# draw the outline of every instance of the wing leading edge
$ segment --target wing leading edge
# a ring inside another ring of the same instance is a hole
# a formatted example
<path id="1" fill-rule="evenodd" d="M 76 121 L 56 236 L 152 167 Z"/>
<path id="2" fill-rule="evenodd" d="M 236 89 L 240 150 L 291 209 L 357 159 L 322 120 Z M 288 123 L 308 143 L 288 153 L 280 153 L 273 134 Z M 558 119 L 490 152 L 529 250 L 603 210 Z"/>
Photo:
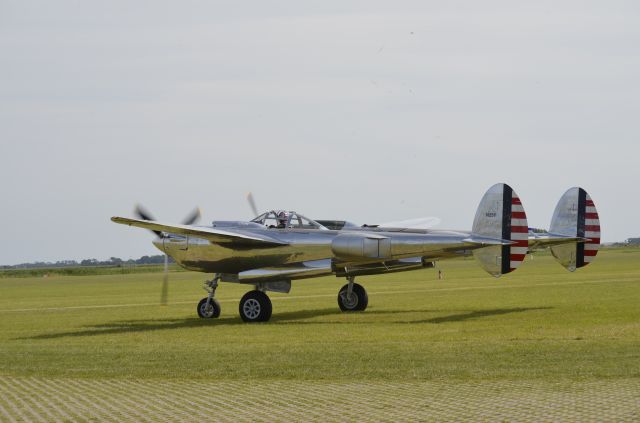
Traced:
<path id="1" fill-rule="evenodd" d="M 111 220 L 115 223 L 163 232 L 196 237 L 208 240 L 215 243 L 226 244 L 246 244 L 268 247 L 282 246 L 289 244 L 267 237 L 260 237 L 253 235 L 247 235 L 242 233 L 226 231 L 207 227 L 198 227 L 186 225 L 160 223 L 162 222 L 127 218 L 121 217 L 112 217 Z"/>

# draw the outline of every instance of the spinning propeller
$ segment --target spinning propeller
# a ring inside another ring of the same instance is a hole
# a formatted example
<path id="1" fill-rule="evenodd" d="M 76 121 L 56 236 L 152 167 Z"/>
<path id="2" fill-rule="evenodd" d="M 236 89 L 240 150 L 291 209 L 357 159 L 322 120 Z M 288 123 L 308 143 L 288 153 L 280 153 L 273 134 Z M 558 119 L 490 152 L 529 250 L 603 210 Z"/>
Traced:
<path id="1" fill-rule="evenodd" d="M 251 191 L 247 195 L 247 200 L 249 203 L 249 205 L 253 213 L 254 217 L 257 217 L 259 213 L 253 196 Z"/>
<path id="2" fill-rule="evenodd" d="M 161 294 L 161 305 L 166 305 L 168 298 L 168 263 L 169 257 L 165 252 L 164 264 L 163 280 Z M 201 216 L 200 209 L 197 207 L 181 221 L 183 225 L 191 225 L 197 221 Z M 141 220 L 154 221 L 157 220 L 142 206 L 138 204 L 135 209 L 134 212 Z M 161 231 L 151 230 L 158 238 L 163 238 L 166 236 Z"/>

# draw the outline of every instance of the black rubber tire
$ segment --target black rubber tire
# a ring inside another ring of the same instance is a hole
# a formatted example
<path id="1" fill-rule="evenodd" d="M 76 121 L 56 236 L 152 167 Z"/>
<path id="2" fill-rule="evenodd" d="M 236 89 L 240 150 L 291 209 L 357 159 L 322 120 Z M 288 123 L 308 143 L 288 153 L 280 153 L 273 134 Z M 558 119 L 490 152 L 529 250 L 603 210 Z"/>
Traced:
<path id="1" fill-rule="evenodd" d="M 338 296 L 338 304 L 342 312 L 364 311 L 368 305 L 368 295 L 364 287 L 354 282 L 352 292 L 354 296 L 355 303 L 349 303 L 347 300 L 346 295 L 348 287 L 348 284 L 345 284 L 340 290 Z"/>
<path id="2" fill-rule="evenodd" d="M 207 301 L 207 296 L 199 301 L 197 308 L 197 313 L 200 318 L 219 318 L 221 311 L 221 307 L 219 302 L 214 298 L 211 299 L 210 307 L 211 305 L 213 310 L 205 310 L 206 305 Z"/>
<path id="3" fill-rule="evenodd" d="M 239 306 L 239 314 L 243 321 L 248 323 L 261 322 L 265 322 L 270 319 L 272 312 L 272 304 L 270 298 L 263 292 L 256 289 L 245 294 L 240 301 Z"/>

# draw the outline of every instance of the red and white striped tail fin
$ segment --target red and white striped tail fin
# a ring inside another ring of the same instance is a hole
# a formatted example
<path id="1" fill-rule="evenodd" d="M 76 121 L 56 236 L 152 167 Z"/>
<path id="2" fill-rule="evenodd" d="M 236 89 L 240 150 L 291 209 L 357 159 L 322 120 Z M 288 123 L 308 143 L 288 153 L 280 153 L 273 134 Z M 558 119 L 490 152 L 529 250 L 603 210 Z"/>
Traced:
<path id="1" fill-rule="evenodd" d="M 510 272 L 516 269 L 521 265 L 525 258 L 528 251 L 528 224 L 526 215 L 520 199 L 512 189 L 511 227 L 510 240 L 516 243 L 506 247 L 510 249 Z"/>
<path id="2" fill-rule="evenodd" d="M 580 238 L 581 241 L 551 247 L 552 253 L 559 263 L 570 271 L 586 266 L 594 260 L 600 246 L 601 233 L 599 216 L 594 203 L 589 194 L 583 189 L 579 187 L 574 187 L 565 192 L 559 201 L 554 212 L 550 228 L 550 233 Z"/>
<path id="3" fill-rule="evenodd" d="M 489 238 L 502 241 L 502 245 L 494 245 L 472 251 L 479 263 L 489 273 L 497 277 L 503 274 L 509 273 L 518 268 L 525 259 L 528 249 L 528 227 L 526 214 L 519 198 L 513 189 L 508 184 L 500 183 L 491 187 L 485 194 L 479 205 L 474 221 L 472 232 L 474 236 Z"/>
<path id="4" fill-rule="evenodd" d="M 594 203 L 589 194 L 585 192 L 586 196 L 585 207 L 585 215 L 584 238 L 589 239 L 584 244 L 584 261 L 581 265 L 578 262 L 577 268 L 582 267 L 592 262 L 595 258 L 600 247 L 601 234 L 600 227 L 600 222 L 598 213 Z"/>

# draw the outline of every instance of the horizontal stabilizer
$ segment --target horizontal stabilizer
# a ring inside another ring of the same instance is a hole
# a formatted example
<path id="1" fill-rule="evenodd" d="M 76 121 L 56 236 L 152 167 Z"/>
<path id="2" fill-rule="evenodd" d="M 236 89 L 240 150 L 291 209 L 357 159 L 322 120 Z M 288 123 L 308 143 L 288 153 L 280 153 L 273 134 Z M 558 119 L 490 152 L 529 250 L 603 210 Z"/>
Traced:
<path id="1" fill-rule="evenodd" d="M 463 239 L 463 242 L 470 244 L 474 244 L 482 246 L 509 246 L 514 244 L 513 241 L 497 239 L 482 237 L 477 236 L 473 236 L 468 238 Z"/>
<path id="2" fill-rule="evenodd" d="M 550 247 L 557 246 L 561 245 L 587 241 L 587 239 L 578 237 L 556 234 L 551 233 L 547 232 L 543 233 L 535 233 L 529 232 L 529 250 L 532 251 L 541 250 Z"/>

